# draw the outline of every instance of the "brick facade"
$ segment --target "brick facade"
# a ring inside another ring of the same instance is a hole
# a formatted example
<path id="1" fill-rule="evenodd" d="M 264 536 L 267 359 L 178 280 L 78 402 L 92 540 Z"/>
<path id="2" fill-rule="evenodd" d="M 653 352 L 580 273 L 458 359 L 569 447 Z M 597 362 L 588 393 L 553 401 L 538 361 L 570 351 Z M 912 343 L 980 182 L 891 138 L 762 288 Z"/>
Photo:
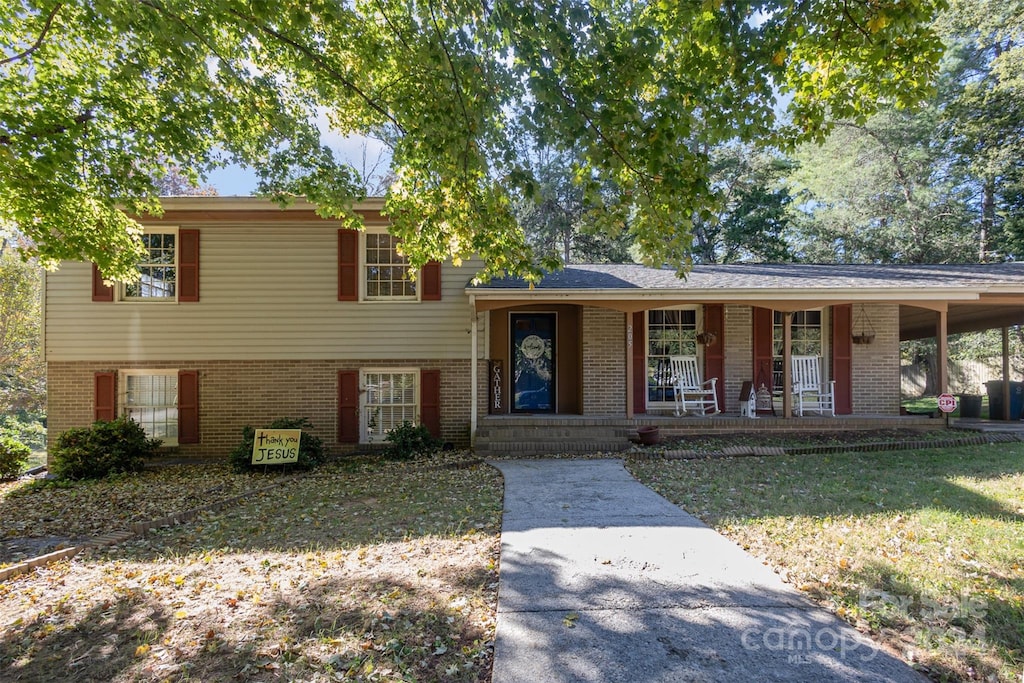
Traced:
<path id="1" fill-rule="evenodd" d="M 582 307 L 582 356 L 583 414 L 594 416 L 610 415 L 615 416 L 625 415 L 626 409 L 626 314 L 618 311 L 593 307 Z"/>
<path id="2" fill-rule="evenodd" d="M 853 344 L 852 370 L 853 398 L 852 410 L 854 415 L 899 415 L 901 396 L 900 373 L 899 306 L 895 304 L 864 304 L 864 313 L 874 329 L 876 335 L 872 344 Z M 854 308 L 853 317 L 855 325 L 854 333 L 861 333 L 861 308 L 858 303 Z"/>
<path id="3" fill-rule="evenodd" d="M 199 371 L 199 416 L 200 444 L 181 444 L 176 451 L 185 456 L 225 456 L 239 443 L 243 426 L 264 424 L 280 417 L 307 417 L 329 451 L 337 453 L 352 449 L 351 445 L 338 443 L 337 434 L 338 371 L 366 368 L 439 368 L 441 380 L 441 436 L 462 447 L 469 444 L 470 400 L 470 362 L 453 360 L 303 361 L 272 360 L 268 361 L 227 361 L 136 363 L 84 362 L 49 362 L 48 367 L 48 439 L 51 447 L 59 434 L 71 427 L 90 425 L 93 420 L 93 378 L 95 373 L 136 368 L 195 370 Z M 481 414 L 486 413 L 486 393 L 485 389 L 479 396 Z M 481 362 L 479 373 L 486 379 L 486 362 Z"/>
<path id="4" fill-rule="evenodd" d="M 748 306 L 727 305 L 724 312 L 725 318 L 725 389 L 723 413 L 739 413 L 738 397 L 744 381 L 753 381 L 753 346 L 752 327 L 753 321 L 752 308 Z"/>

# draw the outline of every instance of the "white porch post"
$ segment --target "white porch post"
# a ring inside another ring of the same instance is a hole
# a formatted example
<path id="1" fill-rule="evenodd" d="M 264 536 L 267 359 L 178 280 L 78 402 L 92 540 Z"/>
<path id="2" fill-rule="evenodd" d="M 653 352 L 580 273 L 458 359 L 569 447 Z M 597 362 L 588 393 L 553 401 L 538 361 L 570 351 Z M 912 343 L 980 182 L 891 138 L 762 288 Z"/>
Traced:
<path id="1" fill-rule="evenodd" d="M 478 314 L 475 305 L 475 296 L 470 295 L 471 317 L 471 352 L 470 356 L 471 364 L 471 386 L 470 443 L 471 447 L 475 446 L 478 418 L 478 360 L 477 356 L 478 348 Z"/>

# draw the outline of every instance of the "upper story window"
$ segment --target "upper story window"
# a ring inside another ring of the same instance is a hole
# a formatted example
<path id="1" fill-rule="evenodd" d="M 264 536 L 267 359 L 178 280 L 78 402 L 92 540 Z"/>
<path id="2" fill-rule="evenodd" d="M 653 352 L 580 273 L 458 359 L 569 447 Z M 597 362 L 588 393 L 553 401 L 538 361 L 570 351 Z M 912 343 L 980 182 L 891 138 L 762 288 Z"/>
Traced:
<path id="1" fill-rule="evenodd" d="M 130 301 L 135 302 L 159 301 L 166 302 L 200 302 L 200 230 L 161 226 L 148 228 L 140 238 L 147 254 L 138 265 L 139 280 L 131 283 L 112 283 L 105 281 L 95 263 L 92 268 L 92 302 Z"/>
<path id="2" fill-rule="evenodd" d="M 441 300 L 441 264 L 436 261 L 427 262 L 416 275 L 415 280 L 408 258 L 399 253 L 400 240 L 388 233 L 385 226 L 367 226 L 365 232 L 342 228 L 338 230 L 338 301 L 396 301 L 409 302 Z"/>
<path id="3" fill-rule="evenodd" d="M 398 246 L 400 240 L 384 232 L 373 232 L 367 231 L 365 235 L 364 286 L 366 300 L 393 299 L 417 299 L 416 283 L 410 278 L 410 266 L 407 258 L 399 253 Z"/>
<path id="4" fill-rule="evenodd" d="M 167 231 L 147 232 L 140 237 L 148 255 L 138 265 L 139 277 L 138 281 L 122 284 L 121 300 L 149 300 L 174 301 L 177 297 L 177 231 Z"/>

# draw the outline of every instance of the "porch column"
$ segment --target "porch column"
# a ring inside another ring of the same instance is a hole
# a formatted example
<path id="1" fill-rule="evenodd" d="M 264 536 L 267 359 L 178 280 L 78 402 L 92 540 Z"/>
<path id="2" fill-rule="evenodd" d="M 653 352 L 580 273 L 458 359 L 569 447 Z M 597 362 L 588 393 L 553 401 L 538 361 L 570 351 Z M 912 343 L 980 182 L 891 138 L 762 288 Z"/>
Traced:
<path id="1" fill-rule="evenodd" d="M 633 378 L 634 378 L 633 363 L 633 341 L 634 337 L 633 322 L 633 315 L 629 313 L 625 313 L 626 327 L 625 361 L 626 369 L 626 415 L 627 419 L 633 419 L 634 415 L 633 401 L 634 397 Z"/>
<path id="2" fill-rule="evenodd" d="M 1002 418 L 1005 420 L 1010 420 L 1010 372 L 1009 349 L 1009 328 L 1005 325 L 1001 328 L 1002 338 L 1002 374 L 1003 378 L 1002 389 L 1002 402 L 1003 413 Z"/>
<path id="3" fill-rule="evenodd" d="M 783 418 L 793 418 L 792 393 L 791 358 L 792 352 L 791 348 L 792 332 L 791 328 L 793 313 L 789 311 L 783 311 L 783 406 L 782 408 Z"/>
<path id="4" fill-rule="evenodd" d="M 471 448 L 475 446 L 478 418 L 478 361 L 477 356 L 478 348 L 478 313 L 475 306 L 475 297 L 470 296 L 471 314 L 471 352 L 470 356 L 471 366 L 471 381 L 470 442 Z"/>
<path id="5" fill-rule="evenodd" d="M 948 392 L 948 314 L 946 309 L 938 311 L 938 317 L 936 333 L 937 349 L 936 366 L 937 364 L 937 387 L 940 394 Z"/>

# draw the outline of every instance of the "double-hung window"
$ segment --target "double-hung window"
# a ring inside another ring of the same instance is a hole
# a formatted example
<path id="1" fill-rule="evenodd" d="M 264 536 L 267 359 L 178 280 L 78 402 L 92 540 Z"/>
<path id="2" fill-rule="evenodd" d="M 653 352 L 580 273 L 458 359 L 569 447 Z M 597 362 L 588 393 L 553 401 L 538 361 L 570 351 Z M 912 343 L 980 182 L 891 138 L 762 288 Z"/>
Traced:
<path id="1" fill-rule="evenodd" d="M 401 240 L 388 233 L 385 226 L 370 225 L 362 232 L 343 228 L 338 230 L 338 300 L 347 302 L 366 301 L 396 301 L 401 302 L 440 301 L 442 297 L 441 276 L 441 264 L 437 261 L 429 261 L 415 274 L 407 256 L 401 253 Z"/>
<path id="2" fill-rule="evenodd" d="M 122 370 L 120 374 L 118 410 L 119 415 L 130 417 L 143 427 L 148 437 L 161 439 L 164 446 L 173 446 L 178 444 L 178 381 L 179 375 L 177 370 L 153 370 Z"/>
<path id="3" fill-rule="evenodd" d="M 410 277 L 410 265 L 407 257 L 401 254 L 398 247 L 400 240 L 385 232 L 366 231 L 365 235 L 364 264 L 364 282 L 365 300 L 415 300 L 417 296 L 416 283 Z"/>
<path id="4" fill-rule="evenodd" d="M 827 362 L 825 329 L 826 317 L 823 310 L 806 310 L 793 312 L 791 326 L 791 354 L 801 356 L 821 356 L 823 364 Z M 784 336 L 783 313 L 775 310 L 773 325 L 773 381 L 776 391 L 781 391 L 784 353 Z"/>
<path id="5" fill-rule="evenodd" d="M 405 422 L 415 424 L 419 423 L 419 372 L 414 369 L 393 369 L 379 370 L 369 369 L 362 372 L 363 396 L 363 428 L 367 442 L 382 441 L 391 430 Z"/>
<path id="6" fill-rule="evenodd" d="M 675 408 L 670 361 L 671 356 L 687 355 L 695 357 L 698 353 L 697 336 L 698 311 L 693 308 L 686 309 L 668 309 L 648 310 L 647 316 L 647 408 Z"/>
<path id="7" fill-rule="evenodd" d="M 121 299 L 135 301 L 175 301 L 177 297 L 178 268 L 177 259 L 178 248 L 177 239 L 177 230 L 164 228 L 159 232 L 147 232 L 140 237 L 147 254 L 138 265 L 139 278 L 135 282 L 123 283 L 121 290 Z"/>

